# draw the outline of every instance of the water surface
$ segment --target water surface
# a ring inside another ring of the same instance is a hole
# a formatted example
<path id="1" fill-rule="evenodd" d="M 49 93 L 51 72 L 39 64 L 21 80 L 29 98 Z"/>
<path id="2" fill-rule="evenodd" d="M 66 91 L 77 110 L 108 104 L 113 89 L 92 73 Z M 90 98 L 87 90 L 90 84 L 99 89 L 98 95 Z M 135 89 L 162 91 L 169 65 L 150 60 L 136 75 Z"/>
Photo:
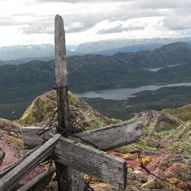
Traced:
<path id="1" fill-rule="evenodd" d="M 128 88 L 112 89 L 108 90 L 92 91 L 76 94 L 81 97 L 92 98 L 100 98 L 108 100 L 128 100 L 128 98 L 132 97 L 136 97 L 136 95 L 135 94 L 140 92 L 147 91 L 155 91 L 162 88 L 167 87 L 172 87 L 191 86 L 191 82 L 187 82 L 189 83 L 178 83 L 163 85 L 155 85 L 143 86 L 136 88 Z"/>

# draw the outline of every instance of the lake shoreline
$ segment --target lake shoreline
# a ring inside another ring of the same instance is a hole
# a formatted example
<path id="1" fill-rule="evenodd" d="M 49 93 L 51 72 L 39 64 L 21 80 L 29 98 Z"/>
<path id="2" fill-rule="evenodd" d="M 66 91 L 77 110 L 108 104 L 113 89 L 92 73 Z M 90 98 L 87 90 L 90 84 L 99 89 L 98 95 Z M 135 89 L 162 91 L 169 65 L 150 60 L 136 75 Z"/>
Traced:
<path id="1" fill-rule="evenodd" d="M 76 94 L 80 97 L 91 98 L 101 98 L 105 100 L 116 100 L 120 101 L 124 100 L 128 100 L 129 98 L 136 97 L 136 94 L 145 91 L 154 91 L 158 90 L 162 88 L 179 87 L 185 86 L 190 87 L 191 87 L 191 82 L 187 82 L 185 83 L 175 83 L 163 85 L 151 85 L 143 86 L 136 88 L 123 88 L 106 90 L 102 90 L 90 91 L 82 93 L 78 93 Z"/>

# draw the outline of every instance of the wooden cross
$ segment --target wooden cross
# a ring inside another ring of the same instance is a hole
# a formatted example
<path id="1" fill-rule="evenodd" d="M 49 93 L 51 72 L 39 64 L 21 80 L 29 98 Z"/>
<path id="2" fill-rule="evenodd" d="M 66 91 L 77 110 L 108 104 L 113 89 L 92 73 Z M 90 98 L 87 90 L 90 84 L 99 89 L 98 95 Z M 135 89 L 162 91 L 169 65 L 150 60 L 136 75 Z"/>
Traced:
<path id="1" fill-rule="evenodd" d="M 24 175 L 35 167 L 39 165 L 39 163 L 47 159 L 50 154 L 54 153 L 54 159 L 56 166 L 56 171 L 59 191 L 83 191 L 84 187 L 83 181 L 81 176 L 82 172 L 94 176 L 107 183 L 121 190 L 125 190 L 127 183 L 127 167 L 126 162 L 124 159 L 108 154 L 104 151 L 129 144 L 134 142 L 141 137 L 143 125 L 141 121 L 133 120 L 124 122 L 117 124 L 104 127 L 94 130 L 71 134 L 69 123 L 68 89 L 67 75 L 66 52 L 64 27 L 62 18 L 58 14 L 55 18 L 55 42 L 56 78 L 58 101 L 58 128 L 50 130 L 48 129 L 41 137 L 36 134 L 43 128 L 37 127 L 26 127 L 20 128 L 25 145 L 31 148 L 41 145 L 41 146 L 13 168 L 7 170 L 0 175 L 0 191 L 10 191 Z M 32 191 L 35 187 L 42 188 L 49 181 L 53 173 L 54 169 L 53 170 L 44 172 L 44 173 L 21 188 L 17 191 Z"/>

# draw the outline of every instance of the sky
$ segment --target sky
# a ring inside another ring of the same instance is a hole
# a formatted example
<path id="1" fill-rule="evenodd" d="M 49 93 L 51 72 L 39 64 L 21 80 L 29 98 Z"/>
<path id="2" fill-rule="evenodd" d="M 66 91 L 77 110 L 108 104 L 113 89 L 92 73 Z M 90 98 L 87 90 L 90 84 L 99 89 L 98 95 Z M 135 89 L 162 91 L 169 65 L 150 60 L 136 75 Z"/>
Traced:
<path id="1" fill-rule="evenodd" d="M 33 44 L 54 44 L 54 18 L 56 14 L 60 14 L 64 19 L 66 35 L 66 40 L 68 45 L 77 45 L 83 43 L 102 40 L 124 39 L 136 39 L 189 37 L 191 36 L 191 0 L 0 0 L 0 46 L 22 45 Z"/>

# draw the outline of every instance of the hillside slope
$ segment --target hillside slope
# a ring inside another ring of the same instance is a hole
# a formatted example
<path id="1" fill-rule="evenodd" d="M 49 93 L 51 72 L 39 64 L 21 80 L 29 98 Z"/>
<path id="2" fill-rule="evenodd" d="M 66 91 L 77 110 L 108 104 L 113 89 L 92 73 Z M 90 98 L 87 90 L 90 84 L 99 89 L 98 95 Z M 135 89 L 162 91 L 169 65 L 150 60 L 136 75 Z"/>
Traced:
<path id="1" fill-rule="evenodd" d="M 120 121 L 120 120 L 109 118 L 102 115 L 91 107 L 82 99 L 69 92 L 69 101 L 70 115 L 70 119 L 75 127 L 79 128 L 92 129 L 102 126 L 112 124 Z M 52 117 L 56 111 L 57 104 L 56 93 L 55 91 L 50 91 L 36 98 L 32 103 L 27 109 L 19 121 L 20 124 L 25 125 L 37 124 L 42 126 L 47 124 Z M 57 116 L 57 114 L 54 118 L 54 123 Z"/>
<path id="2" fill-rule="evenodd" d="M 184 190 L 186 191 L 191 189 L 191 183 L 190 178 L 191 174 L 191 170 L 190 166 L 191 162 L 191 151 L 190 147 L 191 141 L 191 117 L 187 117 L 187 120 L 183 121 L 181 117 L 177 118 L 178 113 L 183 115 L 182 111 L 178 108 L 173 110 L 176 114 L 176 116 L 170 114 L 168 110 L 160 112 L 152 110 L 144 111 L 135 115 L 134 119 L 142 120 L 144 124 L 144 132 L 142 137 L 134 144 L 128 145 L 108 152 L 121 157 L 127 160 L 128 172 L 128 189 L 135 191 L 139 190 L 144 191 L 160 189 L 158 190 L 173 190 L 180 191 Z M 21 124 L 35 124 L 37 123 L 43 126 L 51 117 L 53 111 L 55 111 L 56 104 L 55 100 L 55 92 L 49 92 L 36 98 L 20 120 Z M 103 117 L 89 106 L 81 99 L 70 93 L 70 109 L 78 112 L 72 113 L 73 117 L 79 120 L 79 118 L 84 119 L 82 123 L 80 123 L 79 127 L 83 126 L 87 129 L 97 128 L 106 124 L 116 122 L 116 120 L 112 120 L 108 118 Z M 92 181 L 92 185 L 96 190 L 107 191 L 115 190 L 107 185 Z"/>

